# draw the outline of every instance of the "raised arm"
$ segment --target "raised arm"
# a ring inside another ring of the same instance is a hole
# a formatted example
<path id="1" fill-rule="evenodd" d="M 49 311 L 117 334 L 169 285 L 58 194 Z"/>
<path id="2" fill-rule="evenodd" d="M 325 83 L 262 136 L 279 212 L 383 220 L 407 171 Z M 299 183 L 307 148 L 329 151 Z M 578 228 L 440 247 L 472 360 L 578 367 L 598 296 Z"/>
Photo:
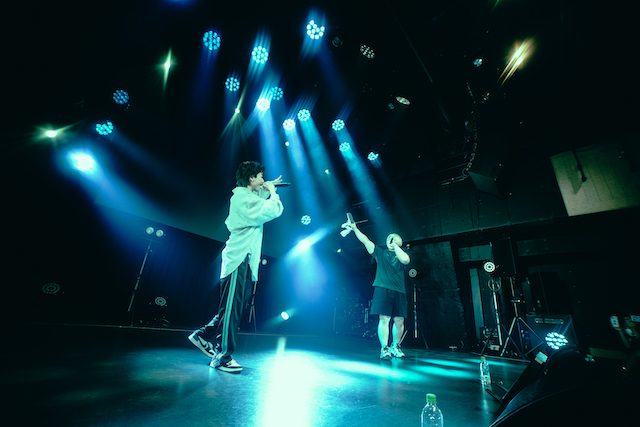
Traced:
<path id="1" fill-rule="evenodd" d="M 358 239 L 365 247 L 369 254 L 373 253 L 375 248 L 375 244 L 363 233 L 359 230 L 356 224 L 349 222 L 346 227 L 347 228 L 352 230 Z"/>

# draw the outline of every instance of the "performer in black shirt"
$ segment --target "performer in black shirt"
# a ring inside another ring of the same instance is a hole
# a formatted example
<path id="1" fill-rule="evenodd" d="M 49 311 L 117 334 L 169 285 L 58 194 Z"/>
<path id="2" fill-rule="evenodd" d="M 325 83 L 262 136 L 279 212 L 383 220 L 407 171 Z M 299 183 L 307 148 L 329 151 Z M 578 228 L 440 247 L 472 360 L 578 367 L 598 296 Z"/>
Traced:
<path id="1" fill-rule="evenodd" d="M 387 238 L 387 250 L 378 247 L 364 234 L 360 231 L 354 222 L 349 221 L 343 227 L 353 231 L 359 241 L 363 243 L 368 253 L 372 255 L 376 262 L 376 273 L 373 285 L 374 293 L 372 302 L 371 313 L 379 316 L 378 332 L 381 348 L 380 359 L 389 360 L 393 357 L 405 357 L 400 347 L 400 342 L 404 334 L 404 320 L 407 315 L 407 300 L 405 286 L 405 266 L 410 263 L 410 256 L 401 249 L 402 239 L 398 234 L 392 233 Z M 389 324 L 393 317 L 393 323 L 391 328 L 392 334 L 391 346 L 389 346 Z"/>

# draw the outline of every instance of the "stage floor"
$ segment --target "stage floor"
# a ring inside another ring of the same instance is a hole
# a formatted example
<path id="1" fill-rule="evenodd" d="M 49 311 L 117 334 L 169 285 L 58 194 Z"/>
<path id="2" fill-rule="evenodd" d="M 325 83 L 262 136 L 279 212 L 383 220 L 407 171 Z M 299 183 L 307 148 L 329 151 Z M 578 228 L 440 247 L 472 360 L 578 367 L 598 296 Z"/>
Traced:
<path id="1" fill-rule="evenodd" d="M 188 330 L 65 325 L 30 325 L 18 332 L 8 333 L 3 359 L 2 386 L 5 406 L 11 414 L 5 414 L 5 419 L 16 419 L 20 425 L 93 426 L 375 426 L 419 426 L 426 393 L 436 393 L 447 426 L 488 426 L 497 418 L 500 403 L 484 391 L 479 381 L 479 356 L 474 354 L 405 348 L 406 358 L 380 361 L 378 343 L 373 340 L 340 336 L 291 336 L 239 334 L 239 346 L 233 357 L 245 368 L 240 374 L 225 373 L 208 367 L 209 359 L 187 340 Z M 501 380 L 508 389 L 527 366 L 526 362 L 489 356 L 493 380 Z M 496 393 L 502 395 L 502 391 L 493 386 Z"/>

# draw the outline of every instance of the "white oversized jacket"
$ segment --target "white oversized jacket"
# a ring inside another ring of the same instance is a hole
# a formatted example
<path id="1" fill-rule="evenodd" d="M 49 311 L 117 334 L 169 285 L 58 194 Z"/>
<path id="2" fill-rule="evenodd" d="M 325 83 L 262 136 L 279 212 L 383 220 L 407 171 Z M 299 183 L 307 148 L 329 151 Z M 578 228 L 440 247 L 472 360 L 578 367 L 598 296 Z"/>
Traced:
<path id="1" fill-rule="evenodd" d="M 263 232 L 263 224 L 282 215 L 284 207 L 277 193 L 269 197 L 270 193 L 261 188 L 256 193 L 245 187 L 235 187 L 230 202 L 229 214 L 225 222 L 230 234 L 221 256 L 222 261 L 221 278 L 228 276 L 243 262 L 247 255 L 251 253 L 250 263 L 253 281 L 258 281 L 258 270 L 261 256 Z"/>

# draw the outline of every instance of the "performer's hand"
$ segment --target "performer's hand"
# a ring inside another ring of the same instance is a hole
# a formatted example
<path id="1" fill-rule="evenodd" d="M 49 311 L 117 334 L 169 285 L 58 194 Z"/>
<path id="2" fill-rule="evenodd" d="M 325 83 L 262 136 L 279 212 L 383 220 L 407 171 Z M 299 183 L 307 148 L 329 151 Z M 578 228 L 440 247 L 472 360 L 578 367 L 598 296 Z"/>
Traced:
<path id="1" fill-rule="evenodd" d="M 282 176 L 280 175 L 279 177 L 274 180 L 270 181 L 265 181 L 263 185 L 264 188 L 268 191 L 272 193 L 275 193 L 275 185 L 280 183 L 281 181 L 282 183 Z"/>

